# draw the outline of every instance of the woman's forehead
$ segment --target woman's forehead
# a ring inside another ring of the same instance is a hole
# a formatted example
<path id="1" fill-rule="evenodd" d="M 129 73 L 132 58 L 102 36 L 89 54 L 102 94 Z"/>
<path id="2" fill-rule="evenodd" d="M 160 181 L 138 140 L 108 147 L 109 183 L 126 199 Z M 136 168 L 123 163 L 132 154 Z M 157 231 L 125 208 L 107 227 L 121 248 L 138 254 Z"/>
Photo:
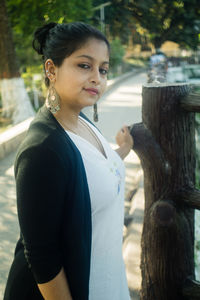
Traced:
<path id="1" fill-rule="evenodd" d="M 109 52 L 107 44 L 102 40 L 94 39 L 94 38 L 86 41 L 82 46 L 72 53 L 73 58 L 74 57 L 87 56 L 95 58 L 96 57 L 101 58 L 106 61 L 110 60 L 109 59 Z"/>

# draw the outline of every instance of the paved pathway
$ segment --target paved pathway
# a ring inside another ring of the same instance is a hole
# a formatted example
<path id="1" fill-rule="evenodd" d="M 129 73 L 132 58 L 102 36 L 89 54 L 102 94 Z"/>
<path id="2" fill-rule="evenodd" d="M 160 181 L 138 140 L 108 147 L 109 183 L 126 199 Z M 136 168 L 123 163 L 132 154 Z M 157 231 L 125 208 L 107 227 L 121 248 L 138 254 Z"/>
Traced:
<path id="1" fill-rule="evenodd" d="M 0 161 L 0 299 L 3 299 L 3 292 L 9 268 L 11 263 L 16 242 L 19 235 L 19 229 L 17 220 L 17 216 L 15 196 L 15 184 L 13 174 L 13 164 L 16 152 L 9 154 L 5 159 Z"/>
<path id="2" fill-rule="evenodd" d="M 98 127 L 111 144 L 112 147 L 115 148 L 115 135 L 122 125 L 136 123 L 141 121 L 141 86 L 146 80 L 145 74 L 140 74 L 129 79 L 123 82 L 106 94 L 99 103 L 99 118 Z M 2 299 L 3 292 L 10 265 L 13 258 L 14 247 L 20 233 L 19 232 L 15 200 L 15 185 L 13 175 L 13 164 L 16 153 L 15 151 L 4 159 L 0 161 L 0 299 Z M 137 292 L 140 286 L 140 272 L 139 268 L 140 244 L 143 202 L 143 191 L 142 184 L 137 195 L 138 199 L 131 209 L 135 212 L 135 223 L 131 224 L 128 229 L 129 235 L 126 235 L 123 252 L 125 261 L 127 268 L 127 275 L 132 298 L 134 300 L 138 299 Z M 128 194 L 133 187 L 138 176 L 141 172 L 140 161 L 132 150 L 125 162 L 126 166 L 126 194 Z M 85 113 L 92 119 L 92 113 L 91 109 L 85 109 Z"/>

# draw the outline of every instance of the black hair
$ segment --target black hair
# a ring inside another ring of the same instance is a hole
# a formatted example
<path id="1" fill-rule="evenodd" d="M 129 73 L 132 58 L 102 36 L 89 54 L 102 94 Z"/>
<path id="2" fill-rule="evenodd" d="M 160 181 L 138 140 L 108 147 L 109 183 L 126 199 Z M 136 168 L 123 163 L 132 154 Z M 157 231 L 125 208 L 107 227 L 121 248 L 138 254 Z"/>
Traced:
<path id="1" fill-rule="evenodd" d="M 110 51 L 110 46 L 108 41 L 104 35 L 97 29 L 88 24 L 81 22 L 76 22 L 65 24 L 59 24 L 51 22 L 37 29 L 34 34 L 34 38 L 32 44 L 35 51 L 42 56 L 44 63 L 47 59 L 51 59 L 56 66 L 61 66 L 64 59 L 69 56 L 75 51 L 81 47 L 89 38 L 95 38 L 101 40 L 105 42 Z M 48 87 L 49 85 L 49 81 L 48 77 L 45 77 L 45 82 Z"/>

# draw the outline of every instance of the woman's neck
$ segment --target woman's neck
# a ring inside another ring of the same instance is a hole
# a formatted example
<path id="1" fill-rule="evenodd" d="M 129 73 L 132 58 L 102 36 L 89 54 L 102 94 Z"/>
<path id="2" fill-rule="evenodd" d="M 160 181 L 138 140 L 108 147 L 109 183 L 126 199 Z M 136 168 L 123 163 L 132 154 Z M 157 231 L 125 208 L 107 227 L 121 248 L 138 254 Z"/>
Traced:
<path id="1" fill-rule="evenodd" d="M 69 108 L 63 107 L 61 109 L 54 114 L 54 116 L 56 119 L 64 129 L 69 130 L 70 130 L 73 132 L 77 132 L 79 127 L 79 118 L 80 110 L 75 111 L 75 110 Z"/>

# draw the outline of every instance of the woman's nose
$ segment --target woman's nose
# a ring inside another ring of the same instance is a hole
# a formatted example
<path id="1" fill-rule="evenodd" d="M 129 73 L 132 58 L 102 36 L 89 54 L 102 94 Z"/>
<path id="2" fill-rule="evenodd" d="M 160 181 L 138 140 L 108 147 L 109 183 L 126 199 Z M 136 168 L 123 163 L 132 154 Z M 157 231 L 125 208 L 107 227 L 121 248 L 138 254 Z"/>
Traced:
<path id="1" fill-rule="evenodd" d="M 101 79 L 99 69 L 97 70 L 93 70 L 92 74 L 91 75 L 90 81 L 96 84 L 97 85 L 100 83 Z"/>

